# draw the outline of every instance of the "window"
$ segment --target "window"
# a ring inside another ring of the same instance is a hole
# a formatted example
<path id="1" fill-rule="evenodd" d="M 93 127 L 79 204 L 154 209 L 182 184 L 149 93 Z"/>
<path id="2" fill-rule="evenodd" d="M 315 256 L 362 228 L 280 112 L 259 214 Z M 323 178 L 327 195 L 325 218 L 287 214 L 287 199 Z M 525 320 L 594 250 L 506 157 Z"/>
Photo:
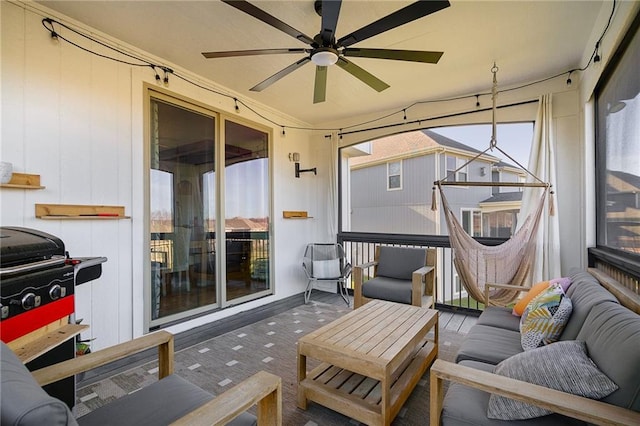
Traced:
<path id="1" fill-rule="evenodd" d="M 482 236 L 482 215 L 480 210 L 470 209 L 461 209 L 462 220 L 462 224 L 464 229 L 469 235 L 474 237 L 478 237 Z"/>
<path id="2" fill-rule="evenodd" d="M 640 14 L 605 73 L 602 81 L 596 89 L 596 164 L 597 177 L 596 201 L 597 207 L 597 246 L 613 250 L 627 259 L 640 259 L 640 80 L 637 73 L 640 67 Z"/>
<path id="3" fill-rule="evenodd" d="M 402 161 L 396 161 L 387 163 L 387 190 L 397 190 L 402 189 Z"/>
<path id="4" fill-rule="evenodd" d="M 460 182 L 464 182 L 468 181 L 468 166 L 463 166 L 467 160 L 453 156 L 447 154 L 446 159 L 446 174 L 450 181 Z M 455 171 L 460 168 L 457 172 Z"/>

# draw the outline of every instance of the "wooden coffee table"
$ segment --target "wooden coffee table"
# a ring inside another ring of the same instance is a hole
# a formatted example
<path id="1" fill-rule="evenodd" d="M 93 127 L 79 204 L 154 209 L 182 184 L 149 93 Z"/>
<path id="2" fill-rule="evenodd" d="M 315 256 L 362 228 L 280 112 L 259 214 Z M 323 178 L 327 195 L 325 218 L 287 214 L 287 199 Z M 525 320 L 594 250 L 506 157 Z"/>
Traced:
<path id="1" fill-rule="evenodd" d="M 298 406 L 305 410 L 308 401 L 313 401 L 369 425 L 389 425 L 421 378 L 437 356 L 438 344 L 438 311 L 414 306 L 374 300 L 317 330 L 301 338 L 298 342 Z M 307 373 L 307 356 L 322 362 L 318 367 Z M 427 336 L 430 331 L 434 331 L 431 336 Z"/>

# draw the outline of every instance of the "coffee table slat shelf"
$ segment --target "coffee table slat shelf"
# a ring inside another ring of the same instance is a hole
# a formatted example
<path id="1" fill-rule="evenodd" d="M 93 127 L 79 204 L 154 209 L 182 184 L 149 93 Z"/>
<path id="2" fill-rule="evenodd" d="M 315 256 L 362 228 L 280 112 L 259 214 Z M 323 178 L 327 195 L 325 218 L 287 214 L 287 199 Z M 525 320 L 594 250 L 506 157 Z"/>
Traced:
<path id="1" fill-rule="evenodd" d="M 307 401 L 313 401 L 367 424 L 374 425 L 388 425 L 397 414 L 416 385 L 437 356 L 438 314 L 435 310 L 375 300 L 337 320 L 301 338 L 298 343 L 298 407 L 306 409 Z M 306 356 L 319 360 L 323 362 L 310 372 L 306 371 Z"/>

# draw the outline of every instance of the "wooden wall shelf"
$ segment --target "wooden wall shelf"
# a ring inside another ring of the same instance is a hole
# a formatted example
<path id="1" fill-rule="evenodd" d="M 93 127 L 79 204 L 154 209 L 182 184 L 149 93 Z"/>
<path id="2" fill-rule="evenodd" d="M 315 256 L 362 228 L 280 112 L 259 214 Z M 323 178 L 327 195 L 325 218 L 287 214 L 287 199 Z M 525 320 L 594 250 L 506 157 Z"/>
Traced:
<path id="1" fill-rule="evenodd" d="M 55 220 L 110 220 L 128 219 L 131 217 L 125 215 L 125 208 L 121 206 L 89 205 L 48 204 L 35 204 L 35 216 L 40 219 Z"/>
<path id="2" fill-rule="evenodd" d="M 307 211 L 283 211 L 283 218 L 286 219 L 309 219 L 313 217 L 309 216 Z"/>
<path id="3" fill-rule="evenodd" d="M 1 187 L 5 188 L 28 189 L 44 189 L 45 187 L 40 185 L 40 175 L 34 174 L 17 173 L 13 173 L 11 179 L 8 183 L 0 185 Z"/>

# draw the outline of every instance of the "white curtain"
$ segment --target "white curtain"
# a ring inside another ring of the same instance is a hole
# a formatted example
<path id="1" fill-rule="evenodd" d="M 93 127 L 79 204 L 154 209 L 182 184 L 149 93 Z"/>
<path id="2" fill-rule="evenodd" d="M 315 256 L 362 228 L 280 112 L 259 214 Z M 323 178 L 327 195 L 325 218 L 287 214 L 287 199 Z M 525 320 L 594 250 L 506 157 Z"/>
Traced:
<path id="1" fill-rule="evenodd" d="M 554 130 L 552 110 L 552 94 L 547 94 L 540 97 L 538 110 L 534 128 L 534 135 L 531 148 L 528 170 L 535 175 L 542 181 L 552 183 L 551 192 L 547 198 L 546 211 L 543 212 L 537 236 L 536 254 L 532 270 L 531 278 L 533 283 L 554 278 L 561 277 L 559 228 L 557 194 L 555 194 L 556 182 L 556 167 L 555 150 L 556 144 Z M 541 188 L 525 188 L 518 223 L 519 227 L 523 219 L 537 207 Z M 528 181 L 536 181 L 533 177 L 529 176 Z"/>
<path id="2" fill-rule="evenodd" d="M 338 154 L 338 138 L 336 133 L 334 132 L 329 140 L 330 146 L 329 175 L 329 181 L 327 187 L 328 194 L 327 195 L 327 209 L 328 227 L 329 235 L 333 240 L 335 242 L 337 238 L 338 228 L 338 178 L 337 174 Z"/>

